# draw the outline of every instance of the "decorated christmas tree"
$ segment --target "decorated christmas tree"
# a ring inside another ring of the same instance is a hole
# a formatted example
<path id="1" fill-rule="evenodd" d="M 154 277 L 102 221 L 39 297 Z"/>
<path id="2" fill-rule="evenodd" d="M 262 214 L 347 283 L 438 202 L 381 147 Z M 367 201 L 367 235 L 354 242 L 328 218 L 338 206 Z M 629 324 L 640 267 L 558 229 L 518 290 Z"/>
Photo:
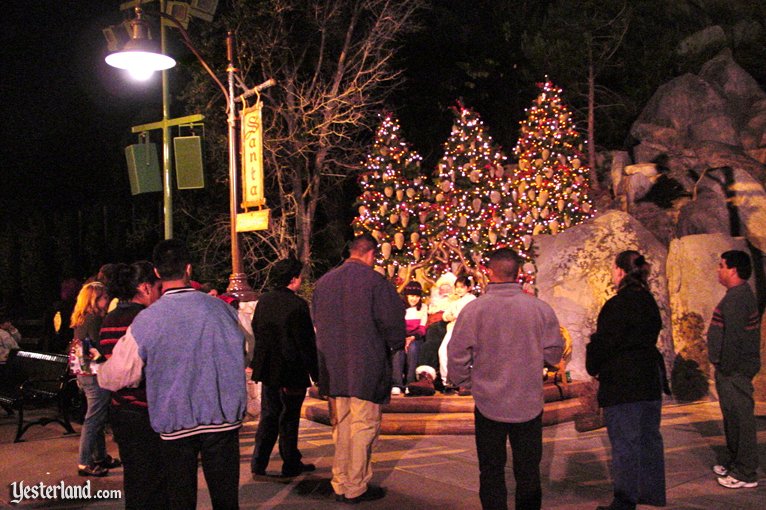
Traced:
<path id="1" fill-rule="evenodd" d="M 500 147 L 496 145 L 476 112 L 459 104 L 454 109 L 456 119 L 450 135 L 444 146 L 444 153 L 437 166 L 434 199 L 439 223 L 432 224 L 431 228 L 439 230 L 427 232 L 432 240 L 440 239 L 446 242 L 449 256 L 443 263 L 454 272 L 458 271 L 473 272 L 482 261 L 483 254 L 496 248 L 509 247 L 514 249 L 529 261 L 529 245 L 525 246 L 518 233 L 523 231 L 514 212 L 511 198 L 512 182 L 505 165 L 506 159 Z M 526 270 L 534 271 L 528 264 Z M 531 274 L 524 279 L 531 280 Z"/>
<path id="2" fill-rule="evenodd" d="M 593 205 L 589 192 L 588 168 L 582 163 L 585 159 L 582 150 L 581 138 L 575 127 L 571 113 L 560 97 L 562 90 L 547 80 L 537 86 L 542 90 L 530 108 L 526 109 L 527 119 L 521 122 L 520 136 L 513 153 L 518 157 L 518 169 L 514 176 L 513 186 L 511 194 L 514 202 L 514 212 L 520 220 L 521 235 L 555 234 L 594 216 Z"/>
<path id="3" fill-rule="evenodd" d="M 398 121 L 391 113 L 381 115 L 381 122 L 374 139 L 372 148 L 364 163 L 364 170 L 359 179 L 362 192 L 356 203 L 358 214 L 352 224 L 356 234 L 368 231 L 379 241 L 381 247 L 376 264 L 383 273 L 393 280 L 404 278 L 403 273 L 424 256 L 429 246 L 426 234 L 426 226 L 433 216 L 433 210 L 429 198 L 431 191 L 425 178 L 421 174 L 421 157 L 411 149 L 401 135 Z"/>

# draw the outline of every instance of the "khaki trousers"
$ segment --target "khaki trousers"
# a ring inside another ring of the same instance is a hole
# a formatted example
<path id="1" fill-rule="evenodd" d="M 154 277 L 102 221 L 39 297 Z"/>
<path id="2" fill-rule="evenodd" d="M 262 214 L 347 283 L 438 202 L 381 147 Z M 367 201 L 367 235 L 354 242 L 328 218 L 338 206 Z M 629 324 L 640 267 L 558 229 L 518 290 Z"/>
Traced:
<path id="1" fill-rule="evenodd" d="M 381 423 L 381 405 L 353 397 L 330 397 L 329 402 L 331 423 L 333 428 L 333 439 L 335 447 L 335 452 L 332 471 L 333 476 L 331 483 L 335 493 L 350 498 L 354 498 L 366 492 L 368 483 L 372 477 L 371 460 L 372 449 L 380 431 Z"/>

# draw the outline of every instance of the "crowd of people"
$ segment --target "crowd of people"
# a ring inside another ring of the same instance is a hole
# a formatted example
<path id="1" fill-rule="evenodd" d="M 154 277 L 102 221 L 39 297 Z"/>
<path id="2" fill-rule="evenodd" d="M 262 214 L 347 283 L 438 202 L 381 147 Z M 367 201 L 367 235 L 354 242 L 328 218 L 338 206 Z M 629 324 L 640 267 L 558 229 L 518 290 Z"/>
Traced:
<path id="1" fill-rule="evenodd" d="M 560 367 L 565 345 L 557 315 L 547 303 L 525 291 L 518 282 L 520 258 L 507 247 L 487 254 L 485 268 L 489 283 L 478 298 L 469 277 L 444 274 L 433 286 L 428 301 L 421 282 L 406 282 L 401 293 L 373 268 L 379 245 L 366 233 L 349 242 L 349 258 L 317 280 L 310 304 L 298 295 L 305 267 L 293 257 L 274 264 L 270 290 L 260 296 L 250 324 L 242 324 L 235 306 L 193 285 L 191 255 L 183 242 L 171 239 L 158 243 L 150 261 L 105 266 L 98 276 L 81 287 L 65 321 L 72 330 L 70 359 L 88 406 L 81 433 L 77 472 L 82 476 L 106 476 L 111 468 L 124 467 L 125 508 L 195 508 L 199 457 L 215 509 L 237 508 L 240 460 L 239 433 L 247 407 L 245 368 L 251 367 L 253 380 L 261 383 L 261 411 L 250 468 L 254 477 L 265 476 L 275 444 L 282 461 L 279 477 L 294 477 L 317 468 L 304 460 L 298 446 L 300 412 L 308 389 L 314 384 L 328 401 L 334 447 L 331 485 L 337 502 L 353 504 L 385 498 L 385 488 L 372 484 L 372 451 L 381 429 L 382 406 L 401 395 L 416 397 L 440 392 L 473 396 L 481 508 L 508 508 L 505 468 L 510 443 L 517 509 L 540 509 L 542 498 L 540 467 L 542 457 L 543 367 Z M 660 432 L 662 393 L 669 393 L 664 361 L 656 345 L 663 323 L 649 287 L 649 262 L 636 250 L 618 254 L 612 268 L 612 281 L 618 293 L 604 304 L 586 352 L 586 371 L 599 380 L 598 401 L 603 410 L 612 452 L 613 500 L 598 509 L 635 509 L 637 504 L 666 505 L 663 438 Z M 722 486 L 743 489 L 757 486 L 757 450 L 752 379 L 760 367 L 759 313 L 747 280 L 752 270 L 748 255 L 737 250 L 722 254 L 717 277 L 728 292 L 715 311 L 708 334 L 710 360 L 715 367 L 728 453 L 712 468 Z M 4 315 L 0 319 L 0 368 L 20 336 Z M 108 455 L 103 435 L 108 418 L 121 458 Z"/>

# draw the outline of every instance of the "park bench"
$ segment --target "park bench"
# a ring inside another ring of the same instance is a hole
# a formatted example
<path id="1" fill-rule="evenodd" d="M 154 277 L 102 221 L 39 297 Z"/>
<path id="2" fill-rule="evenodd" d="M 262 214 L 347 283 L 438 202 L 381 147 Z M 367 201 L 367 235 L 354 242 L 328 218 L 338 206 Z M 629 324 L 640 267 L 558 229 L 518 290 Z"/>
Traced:
<path id="1" fill-rule="evenodd" d="M 21 442 L 23 434 L 33 425 L 44 425 L 54 422 L 61 424 L 69 435 L 74 432 L 67 413 L 68 407 L 67 387 L 71 378 L 68 373 L 68 356 L 60 354 L 44 353 L 21 350 L 15 350 L 10 353 L 5 369 L 5 376 L 0 383 L 0 404 L 10 415 L 17 411 L 18 417 L 18 426 L 14 442 Z M 48 416 L 25 422 L 24 415 L 25 410 L 48 407 L 55 403 L 56 415 L 52 417 Z"/>

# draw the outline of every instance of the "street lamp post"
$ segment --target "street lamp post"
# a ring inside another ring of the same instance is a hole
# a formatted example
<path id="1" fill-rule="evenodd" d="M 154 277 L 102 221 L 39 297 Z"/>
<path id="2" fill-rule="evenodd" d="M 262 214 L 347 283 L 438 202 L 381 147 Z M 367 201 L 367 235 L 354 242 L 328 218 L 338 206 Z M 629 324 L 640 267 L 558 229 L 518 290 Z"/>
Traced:
<path id="1" fill-rule="evenodd" d="M 237 135 L 236 130 L 237 121 L 234 90 L 235 72 L 233 49 L 233 36 L 230 31 L 227 36 L 227 59 L 228 91 L 193 45 L 183 25 L 174 17 L 164 12 L 165 0 L 161 0 L 159 17 L 170 20 L 180 31 L 184 43 L 192 52 L 209 75 L 221 89 L 227 101 L 228 119 L 228 142 L 230 191 L 229 195 L 230 233 L 232 268 L 227 292 L 235 296 L 241 301 L 253 301 L 256 296 L 250 287 L 243 269 L 236 224 L 238 209 Z M 129 70 L 137 66 L 151 66 L 153 60 L 156 64 L 153 70 L 162 70 L 162 79 L 163 119 L 160 124 L 162 128 L 163 138 L 163 202 L 165 222 L 165 238 L 171 238 L 173 233 L 172 220 L 172 191 L 169 126 L 177 124 L 169 118 L 169 99 L 167 69 L 175 65 L 175 61 L 165 55 L 166 41 L 165 26 L 160 22 L 160 55 L 156 54 L 146 47 L 148 43 L 147 30 L 132 29 L 131 39 L 123 52 L 118 52 L 107 56 L 107 63 L 115 67 Z M 274 80 L 269 80 L 247 91 L 241 97 L 246 98 L 274 84 Z M 130 25 L 144 23 L 142 19 L 142 9 L 135 7 L 136 18 Z M 173 64 L 161 63 L 160 57 L 168 58 Z M 147 77 L 152 73 L 144 71 L 143 75 Z M 136 57 L 131 62 L 128 57 Z"/>

